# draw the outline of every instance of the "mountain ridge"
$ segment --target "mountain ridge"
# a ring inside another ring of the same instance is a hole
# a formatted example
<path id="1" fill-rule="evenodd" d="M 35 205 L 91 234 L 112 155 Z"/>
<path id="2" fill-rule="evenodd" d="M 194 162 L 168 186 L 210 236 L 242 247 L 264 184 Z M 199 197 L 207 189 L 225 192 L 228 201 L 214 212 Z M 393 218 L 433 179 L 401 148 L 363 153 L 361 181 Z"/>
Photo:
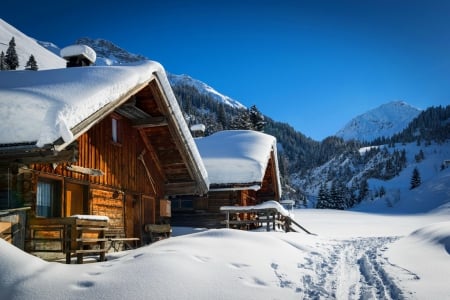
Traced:
<path id="1" fill-rule="evenodd" d="M 412 120 L 419 115 L 422 110 L 415 108 L 404 101 L 390 101 L 392 102 L 385 103 L 354 118 L 335 134 L 338 137 L 340 137 L 347 141 L 352 140 L 356 140 L 369 142 L 382 137 L 389 138 L 405 129 Z"/>

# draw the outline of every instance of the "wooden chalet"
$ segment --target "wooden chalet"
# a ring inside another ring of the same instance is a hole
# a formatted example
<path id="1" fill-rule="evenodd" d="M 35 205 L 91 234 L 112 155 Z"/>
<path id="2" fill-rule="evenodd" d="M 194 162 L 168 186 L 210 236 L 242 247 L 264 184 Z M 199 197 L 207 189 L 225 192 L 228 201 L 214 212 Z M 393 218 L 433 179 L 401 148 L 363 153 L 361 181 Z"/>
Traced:
<path id="1" fill-rule="evenodd" d="M 204 226 L 210 228 L 216 228 L 225 226 L 221 222 L 225 217 L 220 210 L 220 206 L 249 206 L 256 205 L 269 200 L 279 201 L 281 194 L 281 188 L 277 157 L 276 138 L 270 135 L 259 132 L 247 130 L 231 130 L 219 132 L 209 136 L 195 139 L 199 151 L 208 174 L 210 184 L 208 193 L 200 196 L 180 196 L 172 199 L 172 223 L 176 225 L 193 226 Z"/>
<path id="2" fill-rule="evenodd" d="M 183 118 L 162 66 L 157 63 L 148 61 L 136 65 L 74 68 L 29 72 L 25 71 L 9 72 L 0 72 L 0 104 L 2 108 L 1 116 L 4 121 L 0 126 L 0 210 L 21 207 L 31 207 L 28 212 L 26 244 L 29 251 L 39 251 L 36 247 L 38 236 L 34 236 L 33 225 L 51 227 L 74 215 L 83 216 L 87 215 L 106 216 L 108 221 L 108 233 L 122 237 L 138 238 L 140 243 L 146 243 L 145 225 L 163 223 L 166 216 L 170 216 L 169 198 L 181 195 L 202 195 L 207 193 L 208 187 L 206 172 L 195 143 Z M 53 236 L 62 234 L 56 230 Z"/>

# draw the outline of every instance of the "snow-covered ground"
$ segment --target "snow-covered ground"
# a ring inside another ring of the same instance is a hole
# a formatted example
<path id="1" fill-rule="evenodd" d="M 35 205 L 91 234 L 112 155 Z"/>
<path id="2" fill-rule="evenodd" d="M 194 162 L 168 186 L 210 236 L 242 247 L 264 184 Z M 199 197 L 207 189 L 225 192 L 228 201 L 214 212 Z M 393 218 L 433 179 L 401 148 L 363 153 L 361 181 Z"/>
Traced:
<path id="1" fill-rule="evenodd" d="M 273 232 L 248 232 L 230 229 L 205 230 L 189 228 L 175 228 L 174 237 L 134 250 L 109 254 L 107 262 L 73 265 L 44 261 L 23 252 L 0 239 L 0 299 L 237 299 L 450 299 L 450 217 L 450 204 L 429 213 L 409 215 L 388 215 L 358 212 L 307 209 L 294 211 L 297 221 L 316 234 Z"/>

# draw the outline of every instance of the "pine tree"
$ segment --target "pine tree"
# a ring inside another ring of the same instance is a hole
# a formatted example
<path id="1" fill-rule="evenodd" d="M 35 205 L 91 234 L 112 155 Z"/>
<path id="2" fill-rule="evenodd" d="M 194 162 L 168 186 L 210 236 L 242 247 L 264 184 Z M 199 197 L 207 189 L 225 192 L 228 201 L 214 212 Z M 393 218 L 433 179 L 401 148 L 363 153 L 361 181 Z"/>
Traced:
<path id="1" fill-rule="evenodd" d="M 338 182 L 333 180 L 330 192 L 330 207 L 328 208 L 337 209 L 344 209 L 344 191 L 341 183 Z"/>
<path id="2" fill-rule="evenodd" d="M 261 112 L 257 109 L 256 105 L 252 105 L 249 110 L 249 114 L 251 125 L 252 123 L 252 128 L 253 130 L 262 132 L 266 123 L 264 120 L 264 117 Z"/>
<path id="3" fill-rule="evenodd" d="M 410 185 L 410 189 L 413 189 L 421 185 L 421 179 L 419 171 L 416 166 L 413 171 L 413 173 L 411 179 Z"/>
<path id="4" fill-rule="evenodd" d="M 363 179 L 360 184 L 359 193 L 359 202 L 360 202 L 368 195 L 369 189 L 368 183 L 366 179 Z"/>
<path id="5" fill-rule="evenodd" d="M 38 70 L 38 66 L 36 61 L 33 55 L 31 54 L 28 61 L 27 62 L 25 68 L 27 70 L 31 70 L 36 71 Z"/>
<path id="6" fill-rule="evenodd" d="M 8 69 L 7 66 L 5 59 L 5 55 L 3 51 L 1 51 L 0 56 L 0 70 L 6 70 Z"/>
<path id="7" fill-rule="evenodd" d="M 9 43 L 9 46 L 6 52 L 5 59 L 5 61 L 7 65 L 9 70 L 17 70 L 15 69 L 19 66 L 19 62 L 17 53 L 15 47 L 16 46 L 14 37 L 13 36 Z"/>
<path id="8" fill-rule="evenodd" d="M 318 200 L 316 206 L 316 208 L 320 209 L 329 208 L 329 194 L 326 185 L 323 183 L 322 183 L 319 190 L 318 196 Z"/>
<path id="9" fill-rule="evenodd" d="M 222 104 L 219 104 L 217 112 L 217 122 L 221 124 L 222 126 L 222 128 L 227 128 L 227 121 L 226 114 L 223 102 Z"/>
<path id="10" fill-rule="evenodd" d="M 251 130 L 252 126 L 248 110 L 242 108 L 232 120 L 230 124 L 230 129 L 237 130 Z"/>

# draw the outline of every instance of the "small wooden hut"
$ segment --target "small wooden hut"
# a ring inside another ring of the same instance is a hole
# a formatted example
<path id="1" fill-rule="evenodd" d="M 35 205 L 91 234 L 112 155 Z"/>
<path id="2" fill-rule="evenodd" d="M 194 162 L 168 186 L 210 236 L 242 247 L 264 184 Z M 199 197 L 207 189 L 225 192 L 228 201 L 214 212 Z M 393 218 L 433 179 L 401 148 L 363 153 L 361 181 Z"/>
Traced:
<path id="1" fill-rule="evenodd" d="M 268 200 L 279 200 L 281 196 L 281 189 L 277 155 L 276 138 L 265 133 L 248 130 L 230 130 L 215 133 L 209 136 L 195 139 L 198 148 L 209 177 L 209 192 L 202 196 L 191 195 L 175 197 L 172 201 L 172 220 L 173 224 L 189 226 L 203 226 L 211 228 L 223 227 L 224 214 L 220 212 L 220 207 L 233 205 L 246 206 L 256 205 Z"/>

